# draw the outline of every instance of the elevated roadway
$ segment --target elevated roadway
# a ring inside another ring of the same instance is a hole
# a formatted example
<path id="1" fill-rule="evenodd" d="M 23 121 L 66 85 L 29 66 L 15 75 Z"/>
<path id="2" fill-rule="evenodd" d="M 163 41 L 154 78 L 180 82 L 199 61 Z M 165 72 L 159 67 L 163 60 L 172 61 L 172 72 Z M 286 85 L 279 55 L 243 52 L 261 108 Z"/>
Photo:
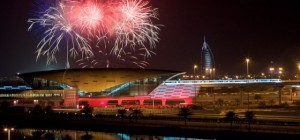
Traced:
<path id="1" fill-rule="evenodd" d="M 170 85 L 180 85 L 184 84 L 193 85 L 199 85 L 202 87 L 213 87 L 232 86 L 237 86 L 256 85 L 271 85 L 283 87 L 284 86 L 289 86 L 300 87 L 300 80 L 290 80 L 272 79 L 231 79 L 227 80 L 168 80 L 163 83 L 163 84 Z"/>

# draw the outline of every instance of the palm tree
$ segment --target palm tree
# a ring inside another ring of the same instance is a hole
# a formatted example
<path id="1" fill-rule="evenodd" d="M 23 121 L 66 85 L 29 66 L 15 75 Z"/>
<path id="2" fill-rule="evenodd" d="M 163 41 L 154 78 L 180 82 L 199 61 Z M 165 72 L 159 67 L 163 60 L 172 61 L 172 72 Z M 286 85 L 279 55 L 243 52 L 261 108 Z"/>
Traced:
<path id="1" fill-rule="evenodd" d="M 55 140 L 55 137 L 53 133 L 47 132 L 49 133 L 44 134 L 44 136 L 45 140 Z"/>
<path id="2" fill-rule="evenodd" d="M 127 111 L 124 109 L 118 109 L 117 111 L 117 115 L 122 119 L 122 122 Z"/>
<path id="3" fill-rule="evenodd" d="M 143 116 L 142 111 L 139 109 L 133 109 L 131 115 L 133 118 L 134 116 L 136 120 L 136 122 L 138 118 L 142 116 Z"/>
<path id="4" fill-rule="evenodd" d="M 193 114 L 190 110 L 190 109 L 186 107 L 182 107 L 182 109 L 181 107 L 178 114 L 176 115 L 181 116 L 183 117 L 185 122 L 185 126 L 187 126 L 187 117 L 191 115 L 193 115 Z"/>
<path id="5" fill-rule="evenodd" d="M 237 119 L 237 114 L 236 113 L 232 111 L 228 111 L 225 116 L 225 119 L 230 122 L 230 129 L 232 129 L 232 125 L 233 121 Z"/>
<path id="6" fill-rule="evenodd" d="M 93 139 L 93 136 L 89 134 L 88 135 L 88 131 L 86 131 L 86 134 L 82 136 L 81 137 L 82 140 L 89 140 Z"/>
<path id="7" fill-rule="evenodd" d="M 80 114 L 83 114 L 86 118 L 87 121 L 89 116 L 90 117 L 92 114 L 93 109 L 88 105 L 90 104 L 86 104 L 86 106 L 85 104 L 83 108 L 82 108 L 80 112 L 82 113 Z"/>
<path id="8" fill-rule="evenodd" d="M 38 103 L 37 105 L 35 105 L 32 111 L 33 113 L 38 114 L 42 113 L 43 109 L 42 108 Z"/>
<path id="9" fill-rule="evenodd" d="M 52 106 L 48 105 L 49 106 L 46 106 L 44 110 L 45 110 L 45 113 L 49 114 L 53 113 L 53 109 Z"/>
<path id="10" fill-rule="evenodd" d="M 72 140 L 72 137 L 70 135 L 66 134 L 63 138 L 63 140 Z"/>
<path id="11" fill-rule="evenodd" d="M 250 128 L 250 124 L 254 119 L 255 115 L 253 111 L 246 111 L 245 114 L 245 118 L 248 123 L 248 128 L 249 132 L 251 129 Z"/>
<path id="12" fill-rule="evenodd" d="M 92 108 L 88 105 L 90 104 L 85 104 L 87 105 L 84 105 L 83 109 L 80 111 L 86 115 L 91 115 L 92 111 Z"/>
<path id="13" fill-rule="evenodd" d="M 38 130 L 33 132 L 32 133 L 32 137 L 34 140 L 38 139 L 36 140 L 40 140 L 42 136 L 44 133 L 43 131 Z"/>

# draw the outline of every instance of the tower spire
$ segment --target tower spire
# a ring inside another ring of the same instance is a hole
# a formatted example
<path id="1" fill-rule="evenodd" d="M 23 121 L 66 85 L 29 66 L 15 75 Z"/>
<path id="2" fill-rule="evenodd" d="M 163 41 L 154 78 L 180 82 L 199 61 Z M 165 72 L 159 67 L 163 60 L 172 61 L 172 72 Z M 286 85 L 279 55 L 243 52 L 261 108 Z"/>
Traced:
<path id="1" fill-rule="evenodd" d="M 201 60 L 201 71 L 202 69 L 201 73 L 209 77 L 209 78 L 213 78 L 215 73 L 215 66 L 213 54 L 209 46 L 206 42 L 206 39 L 204 35 L 203 47 L 202 45 Z"/>
<path id="2" fill-rule="evenodd" d="M 207 44 L 205 38 L 205 34 L 204 37 L 203 48 L 201 49 L 207 49 Z"/>

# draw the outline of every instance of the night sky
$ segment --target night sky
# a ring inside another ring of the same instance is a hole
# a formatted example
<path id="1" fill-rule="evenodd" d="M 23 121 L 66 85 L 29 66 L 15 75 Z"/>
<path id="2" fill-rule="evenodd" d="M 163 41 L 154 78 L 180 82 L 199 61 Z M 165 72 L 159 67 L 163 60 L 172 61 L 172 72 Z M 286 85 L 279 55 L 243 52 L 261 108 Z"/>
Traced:
<path id="1" fill-rule="evenodd" d="M 249 57 L 251 61 L 249 65 L 250 69 L 250 73 L 260 73 L 267 69 L 271 61 L 275 64 L 284 68 L 285 72 L 295 72 L 297 69 L 297 63 L 300 62 L 300 30 L 300 2 L 294 1 L 252 0 L 165 0 L 152 0 L 151 5 L 155 8 L 159 9 L 159 20 L 156 24 L 162 24 L 160 35 L 160 41 L 157 46 L 156 53 L 148 60 L 150 64 L 148 69 L 161 69 L 193 72 L 193 64 L 200 64 L 200 55 L 204 36 L 206 37 L 206 41 L 211 48 L 215 57 L 216 68 L 218 73 L 222 74 L 226 73 L 231 74 L 244 74 L 246 70 L 245 58 Z M 0 56 L 0 76 L 10 76 L 14 75 L 18 72 L 26 72 L 59 69 L 66 67 L 62 64 L 52 64 L 46 67 L 46 59 L 35 60 L 35 48 L 39 38 L 27 31 L 29 25 L 27 21 L 29 17 L 29 12 L 32 7 L 33 0 L 7 0 L 2 2 L 0 8 L 1 12 L 0 33 L 1 37 Z"/>

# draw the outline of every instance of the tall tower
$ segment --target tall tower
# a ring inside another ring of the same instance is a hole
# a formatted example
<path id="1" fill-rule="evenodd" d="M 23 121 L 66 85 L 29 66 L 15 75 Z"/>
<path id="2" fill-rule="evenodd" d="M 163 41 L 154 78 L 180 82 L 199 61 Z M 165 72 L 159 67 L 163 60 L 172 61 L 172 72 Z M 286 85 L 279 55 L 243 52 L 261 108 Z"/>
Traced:
<path id="1" fill-rule="evenodd" d="M 206 78 L 210 79 L 214 79 L 215 75 L 215 64 L 213 54 L 208 44 L 206 42 L 205 37 L 204 35 L 204 40 L 201 53 L 201 70 L 202 76 L 203 74 Z"/>

